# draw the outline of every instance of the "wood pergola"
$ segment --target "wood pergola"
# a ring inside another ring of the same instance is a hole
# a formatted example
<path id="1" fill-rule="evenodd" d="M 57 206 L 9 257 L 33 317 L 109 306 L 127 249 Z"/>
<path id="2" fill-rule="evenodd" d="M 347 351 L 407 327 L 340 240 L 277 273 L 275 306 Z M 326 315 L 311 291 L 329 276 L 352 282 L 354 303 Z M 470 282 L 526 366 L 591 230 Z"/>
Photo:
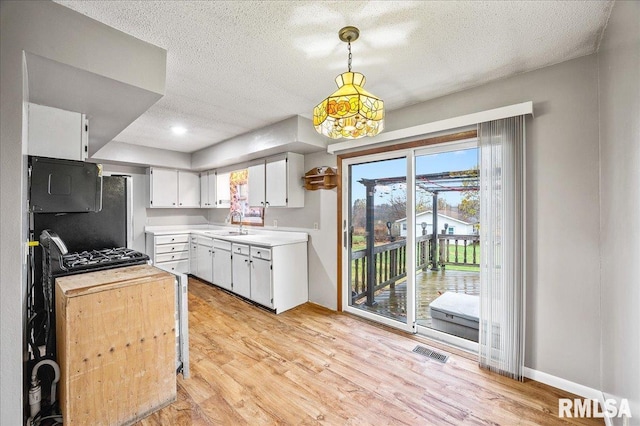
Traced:
<path id="1" fill-rule="evenodd" d="M 432 194 L 432 218 L 433 228 L 430 258 L 432 270 L 438 270 L 436 259 L 437 255 L 438 203 L 438 194 L 442 192 L 457 192 L 479 190 L 479 170 L 463 170 L 428 174 L 416 175 L 415 179 L 416 187 L 421 190 Z M 366 187 L 365 209 L 366 257 L 371 260 L 367 262 L 367 305 L 371 306 L 375 304 L 374 294 L 375 290 L 375 273 L 376 267 L 374 259 L 374 196 L 376 186 L 406 183 L 406 176 L 372 179 L 361 179 L 357 181 Z"/>

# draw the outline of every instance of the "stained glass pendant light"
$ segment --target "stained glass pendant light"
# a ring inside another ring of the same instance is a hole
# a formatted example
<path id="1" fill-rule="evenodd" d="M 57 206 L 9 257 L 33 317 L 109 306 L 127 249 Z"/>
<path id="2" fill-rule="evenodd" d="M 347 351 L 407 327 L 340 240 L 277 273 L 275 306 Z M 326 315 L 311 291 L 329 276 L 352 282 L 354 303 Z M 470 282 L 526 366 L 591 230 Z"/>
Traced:
<path id="1" fill-rule="evenodd" d="M 339 39 L 348 44 L 348 71 L 341 74 L 335 79 L 338 89 L 314 108 L 313 115 L 315 129 L 321 134 L 333 139 L 345 138 L 350 139 L 356 139 L 366 136 L 375 136 L 384 129 L 384 102 L 380 99 L 363 88 L 366 80 L 363 74 L 351 71 L 352 56 L 351 51 L 351 43 L 359 38 L 359 30 L 352 26 L 346 26 L 339 31 Z"/>

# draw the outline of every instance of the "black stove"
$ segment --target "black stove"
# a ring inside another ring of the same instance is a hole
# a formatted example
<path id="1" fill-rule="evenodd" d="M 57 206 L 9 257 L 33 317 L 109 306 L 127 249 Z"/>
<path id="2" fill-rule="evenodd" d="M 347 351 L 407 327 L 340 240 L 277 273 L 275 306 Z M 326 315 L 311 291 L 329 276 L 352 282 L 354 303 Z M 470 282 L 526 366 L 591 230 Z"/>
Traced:
<path id="1" fill-rule="evenodd" d="M 126 266 L 147 263 L 149 257 L 145 254 L 123 247 L 118 248 L 110 248 L 73 253 L 62 255 L 60 265 L 61 270 L 69 272 L 88 271 L 92 271 L 114 267 Z"/>
<path id="2" fill-rule="evenodd" d="M 46 356 L 55 360 L 55 324 L 54 299 L 55 279 L 59 277 L 102 270 L 149 263 L 149 256 L 143 253 L 123 247 L 115 248 L 104 248 L 73 253 L 68 253 L 66 245 L 56 233 L 46 229 L 40 236 L 40 245 L 43 251 L 42 262 L 42 288 L 46 320 L 44 334 Z"/>

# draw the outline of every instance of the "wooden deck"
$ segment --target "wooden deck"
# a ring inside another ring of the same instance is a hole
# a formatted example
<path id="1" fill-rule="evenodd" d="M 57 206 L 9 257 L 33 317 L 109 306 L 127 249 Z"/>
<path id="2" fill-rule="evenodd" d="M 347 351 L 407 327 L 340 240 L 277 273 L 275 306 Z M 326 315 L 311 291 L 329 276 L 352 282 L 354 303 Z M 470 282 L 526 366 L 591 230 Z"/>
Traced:
<path id="1" fill-rule="evenodd" d="M 475 295 L 479 295 L 480 285 L 480 279 L 479 272 L 450 270 L 434 271 L 429 270 L 416 274 L 417 301 L 416 316 L 418 325 L 431 327 L 431 317 L 429 311 L 429 304 L 445 291 L 449 291 Z M 364 298 L 357 301 L 356 307 L 390 318 L 406 322 L 406 313 L 407 295 L 406 278 L 396 284 L 395 288 L 386 288 L 377 292 L 375 298 L 377 304 L 373 306 L 366 306 Z"/>
<path id="2" fill-rule="evenodd" d="M 341 425 L 475 425 L 479 424 L 510 425 L 603 424 L 602 419 L 558 419 L 558 398 L 575 396 L 533 381 L 521 383 L 478 368 L 477 363 L 465 354 L 420 337 L 404 333 L 363 320 L 352 315 L 334 312 L 312 304 L 307 304 L 278 315 L 267 312 L 218 289 L 191 278 L 189 296 L 191 379 L 178 378 L 178 401 L 139 422 L 139 426 L 164 425 L 291 425 L 312 424 Z M 450 358 L 444 365 L 411 351 L 418 344 L 448 352 Z"/>

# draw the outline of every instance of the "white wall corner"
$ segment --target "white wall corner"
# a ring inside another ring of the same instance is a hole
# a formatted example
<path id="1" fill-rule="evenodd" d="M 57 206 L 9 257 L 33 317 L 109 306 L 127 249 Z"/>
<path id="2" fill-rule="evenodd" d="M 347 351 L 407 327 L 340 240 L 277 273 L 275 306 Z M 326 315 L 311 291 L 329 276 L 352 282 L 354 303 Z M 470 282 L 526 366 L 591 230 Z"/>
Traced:
<path id="1" fill-rule="evenodd" d="M 528 367 L 524 367 L 524 376 L 528 378 L 574 394 L 584 398 L 597 399 L 603 402 L 604 398 L 602 391 L 586 386 L 540 371 Z"/>

